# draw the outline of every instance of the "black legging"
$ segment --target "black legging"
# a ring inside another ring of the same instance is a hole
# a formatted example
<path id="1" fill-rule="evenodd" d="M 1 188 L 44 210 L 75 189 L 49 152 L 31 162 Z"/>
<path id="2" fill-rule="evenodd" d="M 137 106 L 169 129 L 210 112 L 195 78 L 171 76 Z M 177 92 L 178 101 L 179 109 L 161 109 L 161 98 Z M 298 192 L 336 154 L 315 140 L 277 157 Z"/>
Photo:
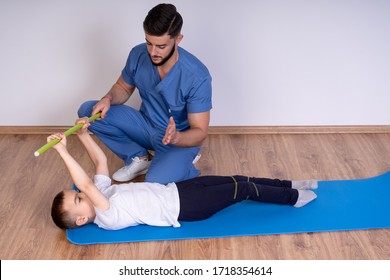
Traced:
<path id="1" fill-rule="evenodd" d="M 180 201 L 180 211 L 178 220 L 187 221 L 193 221 L 206 219 L 223 209 L 238 202 L 249 199 L 254 201 L 279 204 L 293 205 L 297 202 L 298 196 L 298 191 L 291 188 L 291 181 L 274 179 L 260 178 L 250 177 L 237 175 L 235 176 L 202 176 L 176 183 L 178 189 Z"/>

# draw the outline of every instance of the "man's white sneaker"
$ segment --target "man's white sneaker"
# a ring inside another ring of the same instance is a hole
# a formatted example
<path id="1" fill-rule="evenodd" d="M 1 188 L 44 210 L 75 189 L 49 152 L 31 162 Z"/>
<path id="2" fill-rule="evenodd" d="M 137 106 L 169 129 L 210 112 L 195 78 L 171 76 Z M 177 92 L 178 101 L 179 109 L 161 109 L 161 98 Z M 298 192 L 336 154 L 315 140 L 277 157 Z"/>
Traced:
<path id="1" fill-rule="evenodd" d="M 112 176 L 115 181 L 122 182 L 130 181 L 140 175 L 146 174 L 151 162 L 146 159 L 140 159 L 139 157 L 135 157 L 130 165 L 125 166 L 121 168 L 112 175 Z"/>
<path id="2" fill-rule="evenodd" d="M 194 165 L 198 162 L 201 157 L 201 154 L 197 154 L 197 155 L 194 159 L 192 163 Z"/>
<path id="3" fill-rule="evenodd" d="M 294 207 L 298 208 L 303 206 L 307 204 L 313 200 L 317 198 L 317 196 L 313 191 L 307 190 L 298 190 L 298 199 L 296 203 L 295 202 Z"/>

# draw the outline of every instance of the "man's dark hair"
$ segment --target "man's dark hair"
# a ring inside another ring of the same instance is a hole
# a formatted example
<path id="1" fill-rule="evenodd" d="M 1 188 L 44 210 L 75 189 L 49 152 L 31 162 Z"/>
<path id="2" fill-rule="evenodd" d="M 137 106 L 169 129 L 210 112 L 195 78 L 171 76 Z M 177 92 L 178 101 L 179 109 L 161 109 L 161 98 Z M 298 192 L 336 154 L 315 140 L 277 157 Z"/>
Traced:
<path id="1" fill-rule="evenodd" d="M 159 4 L 150 10 L 145 19 L 143 25 L 144 31 L 148 34 L 154 36 L 162 36 L 165 34 L 171 35 L 171 38 L 177 37 L 180 34 L 183 23 L 183 20 L 181 16 L 177 11 L 175 6 L 171 4 Z"/>
<path id="2" fill-rule="evenodd" d="M 51 214 L 53 221 L 59 228 L 64 229 L 72 229 L 77 227 L 76 223 L 75 222 L 69 214 L 63 209 L 64 195 L 65 195 L 64 191 L 62 191 L 57 194 L 53 200 L 51 212 Z"/>

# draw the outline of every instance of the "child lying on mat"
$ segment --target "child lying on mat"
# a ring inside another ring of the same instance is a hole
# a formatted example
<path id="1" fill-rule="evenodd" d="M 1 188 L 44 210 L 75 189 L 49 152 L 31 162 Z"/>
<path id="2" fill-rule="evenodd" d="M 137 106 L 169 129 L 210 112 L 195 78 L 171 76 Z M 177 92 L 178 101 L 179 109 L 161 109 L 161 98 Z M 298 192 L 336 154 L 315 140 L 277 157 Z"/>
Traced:
<path id="1" fill-rule="evenodd" d="M 55 138 L 63 139 L 54 148 L 62 158 L 75 184 L 80 191 L 72 190 L 61 191 L 53 200 L 51 215 L 56 225 L 63 229 L 79 227 L 92 222 L 105 229 L 116 230 L 131 226 L 142 224 L 157 226 L 167 226 L 180 227 L 179 221 L 193 221 L 206 219 L 221 210 L 236 203 L 247 199 L 260 202 L 290 205 L 297 207 L 302 207 L 316 198 L 316 194 L 311 189 L 317 189 L 317 181 L 313 180 L 293 181 L 242 176 L 203 176 L 180 182 L 163 185 L 156 183 L 143 182 L 112 185 L 107 164 L 107 159 L 104 153 L 87 131 L 89 125 L 87 117 L 76 121 L 85 125 L 77 133 L 79 139 L 85 147 L 95 166 L 96 174 L 92 180 L 83 169 L 69 153 L 66 147 L 66 137 L 61 133 L 52 135 L 47 138 L 48 143 Z"/>

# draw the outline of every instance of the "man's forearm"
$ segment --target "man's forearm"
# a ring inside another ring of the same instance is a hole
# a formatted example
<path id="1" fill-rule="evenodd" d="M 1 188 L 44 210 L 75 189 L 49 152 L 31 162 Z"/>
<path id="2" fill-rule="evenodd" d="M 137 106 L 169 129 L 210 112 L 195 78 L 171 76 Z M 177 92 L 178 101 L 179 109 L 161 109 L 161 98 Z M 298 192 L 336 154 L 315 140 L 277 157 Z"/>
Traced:
<path id="1" fill-rule="evenodd" d="M 135 88 L 133 86 L 129 85 L 124 81 L 122 77 L 121 76 L 106 95 L 110 100 L 111 105 L 117 105 L 125 103 L 130 97 L 134 91 Z"/>
<path id="2" fill-rule="evenodd" d="M 202 145 L 203 141 L 205 140 L 207 136 L 207 132 L 206 132 L 199 128 L 194 128 L 181 132 L 177 131 L 175 137 L 172 139 L 171 144 L 181 147 L 194 147 Z"/>
<path id="3" fill-rule="evenodd" d="M 124 103 L 130 98 L 131 94 L 129 93 L 117 84 L 114 84 L 110 90 L 106 95 L 109 98 L 111 106 L 112 105 L 119 105 Z"/>

